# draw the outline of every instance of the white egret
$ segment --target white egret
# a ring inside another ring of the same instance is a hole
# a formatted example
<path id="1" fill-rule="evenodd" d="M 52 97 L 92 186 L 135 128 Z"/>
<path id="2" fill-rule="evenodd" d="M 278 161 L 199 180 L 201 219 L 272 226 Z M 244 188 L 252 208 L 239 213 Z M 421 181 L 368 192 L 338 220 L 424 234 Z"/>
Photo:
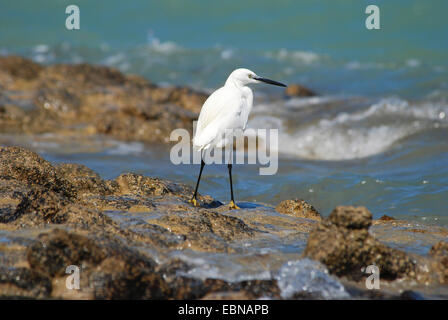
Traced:
<path id="1" fill-rule="evenodd" d="M 197 193 L 203 169 L 205 165 L 203 158 L 203 151 L 215 148 L 224 148 L 233 142 L 225 134 L 226 130 L 244 130 L 248 121 L 248 117 L 253 105 L 253 95 L 252 90 L 246 85 L 253 84 L 262 82 L 278 86 L 286 87 L 286 85 L 276 81 L 260 77 L 250 70 L 241 68 L 235 70 L 230 74 L 223 87 L 219 88 L 210 95 L 203 105 L 198 119 L 196 131 L 193 141 L 193 145 L 201 152 L 201 167 L 193 196 L 190 201 L 194 206 L 198 206 Z M 234 200 L 232 177 L 232 162 L 230 158 L 228 167 L 230 182 L 231 200 L 229 204 L 231 209 L 239 209 Z"/>

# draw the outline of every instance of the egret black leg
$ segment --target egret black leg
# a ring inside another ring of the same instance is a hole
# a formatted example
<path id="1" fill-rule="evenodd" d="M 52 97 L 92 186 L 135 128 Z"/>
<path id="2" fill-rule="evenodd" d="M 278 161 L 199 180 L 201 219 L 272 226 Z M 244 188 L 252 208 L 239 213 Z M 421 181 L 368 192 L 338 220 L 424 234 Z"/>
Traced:
<path id="1" fill-rule="evenodd" d="M 197 201 L 197 193 L 201 177 L 203 169 L 205 165 L 205 163 L 201 155 L 201 165 L 199 174 L 195 189 L 192 199 L 190 201 L 194 206 L 198 206 L 200 204 Z"/>
<path id="2" fill-rule="evenodd" d="M 231 200 L 229 204 L 230 209 L 241 209 L 235 204 L 234 197 L 233 189 L 232 172 L 232 164 L 229 163 L 228 166 L 229 176 L 230 182 Z"/>

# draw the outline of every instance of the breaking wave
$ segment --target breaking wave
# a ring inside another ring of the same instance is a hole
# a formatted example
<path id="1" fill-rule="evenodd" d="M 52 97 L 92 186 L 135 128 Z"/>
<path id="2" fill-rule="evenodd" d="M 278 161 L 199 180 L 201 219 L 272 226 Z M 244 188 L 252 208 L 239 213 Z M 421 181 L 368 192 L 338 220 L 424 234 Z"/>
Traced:
<path id="1" fill-rule="evenodd" d="M 324 160 L 344 160 L 362 158 L 385 152 L 390 149 L 401 140 L 428 129 L 448 128 L 448 104 L 427 102 L 421 103 L 413 103 L 397 98 L 385 98 L 364 108 L 347 108 L 341 100 L 338 107 L 332 106 L 331 112 L 326 112 L 327 108 L 318 105 L 322 103 L 328 103 L 328 98 L 311 98 L 308 104 L 302 100 L 295 106 L 289 105 L 284 113 L 267 115 L 263 112 L 257 113 L 250 123 L 251 127 L 258 128 L 279 128 L 279 142 L 278 149 L 279 153 L 307 159 Z M 270 107 L 271 111 L 282 106 Z M 312 113 L 312 108 L 316 108 L 316 112 Z M 336 113 L 334 109 L 342 110 Z M 262 111 L 268 109 L 262 107 Z"/>

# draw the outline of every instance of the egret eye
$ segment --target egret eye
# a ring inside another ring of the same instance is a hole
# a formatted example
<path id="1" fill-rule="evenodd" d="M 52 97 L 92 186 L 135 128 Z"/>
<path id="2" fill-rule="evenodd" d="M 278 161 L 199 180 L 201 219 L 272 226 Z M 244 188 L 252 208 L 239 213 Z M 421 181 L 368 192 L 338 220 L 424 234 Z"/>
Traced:
<path id="1" fill-rule="evenodd" d="M 248 77 L 251 78 L 253 77 L 252 74 L 249 74 Z"/>

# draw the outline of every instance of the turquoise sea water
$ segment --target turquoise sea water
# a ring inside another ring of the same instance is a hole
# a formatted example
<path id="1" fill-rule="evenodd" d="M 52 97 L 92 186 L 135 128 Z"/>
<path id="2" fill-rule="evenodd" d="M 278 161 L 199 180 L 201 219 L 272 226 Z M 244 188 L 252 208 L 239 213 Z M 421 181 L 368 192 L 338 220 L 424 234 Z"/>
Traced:
<path id="1" fill-rule="evenodd" d="M 0 5 L 0 47 L 3 53 L 11 52 L 28 54 L 43 62 L 66 61 L 89 61 L 114 65 L 125 71 L 142 73 L 155 81 L 203 86 L 212 88 L 222 83 L 224 78 L 235 65 L 244 65 L 289 82 L 300 81 L 323 93 L 336 94 L 398 94 L 411 97 L 419 97 L 447 90 L 448 44 L 448 31 L 446 17 L 448 4 L 445 0 L 337 1 L 209 1 L 119 1 L 115 0 L 79 1 L 22 1 L 2 1 Z M 70 4 L 78 4 L 81 14 L 81 30 L 70 31 L 65 28 L 65 7 Z M 366 30 L 364 10 L 368 4 L 377 4 L 380 9 L 381 30 Z"/>
<path id="2" fill-rule="evenodd" d="M 376 217 L 386 214 L 433 222 L 437 224 L 448 224 L 448 68 L 448 2 L 442 0 L 336 1 L 128 1 L 0 1 L 0 54 L 21 54 L 41 63 L 69 62 L 73 63 L 88 62 L 112 66 L 126 73 L 138 73 L 161 85 L 184 85 L 210 91 L 221 85 L 231 70 L 242 65 L 262 75 L 287 83 L 300 83 L 318 92 L 320 96 L 316 98 L 286 100 L 276 87 L 255 87 L 255 106 L 249 124 L 253 128 L 280 128 L 280 161 L 278 174 L 274 176 L 258 176 L 258 166 L 236 166 L 235 177 L 238 198 L 247 201 L 259 201 L 275 204 L 284 199 L 295 197 L 305 198 L 326 215 L 335 205 L 346 204 L 366 205 Z M 114 177 L 123 171 L 132 170 L 194 184 L 196 168 L 168 164 L 169 152 L 152 153 L 143 146 L 130 144 L 93 154 L 62 153 L 40 145 L 36 146 L 52 160 L 82 162 L 100 171 L 103 176 Z M 214 166 L 206 169 L 201 190 L 227 202 L 228 194 L 225 168 Z M 70 4 L 77 4 L 81 12 L 81 30 L 69 31 L 65 28 L 65 7 Z M 381 30 L 365 29 L 365 7 L 370 4 L 379 5 L 381 15 Z M 148 166 L 148 151 L 153 165 Z"/>

